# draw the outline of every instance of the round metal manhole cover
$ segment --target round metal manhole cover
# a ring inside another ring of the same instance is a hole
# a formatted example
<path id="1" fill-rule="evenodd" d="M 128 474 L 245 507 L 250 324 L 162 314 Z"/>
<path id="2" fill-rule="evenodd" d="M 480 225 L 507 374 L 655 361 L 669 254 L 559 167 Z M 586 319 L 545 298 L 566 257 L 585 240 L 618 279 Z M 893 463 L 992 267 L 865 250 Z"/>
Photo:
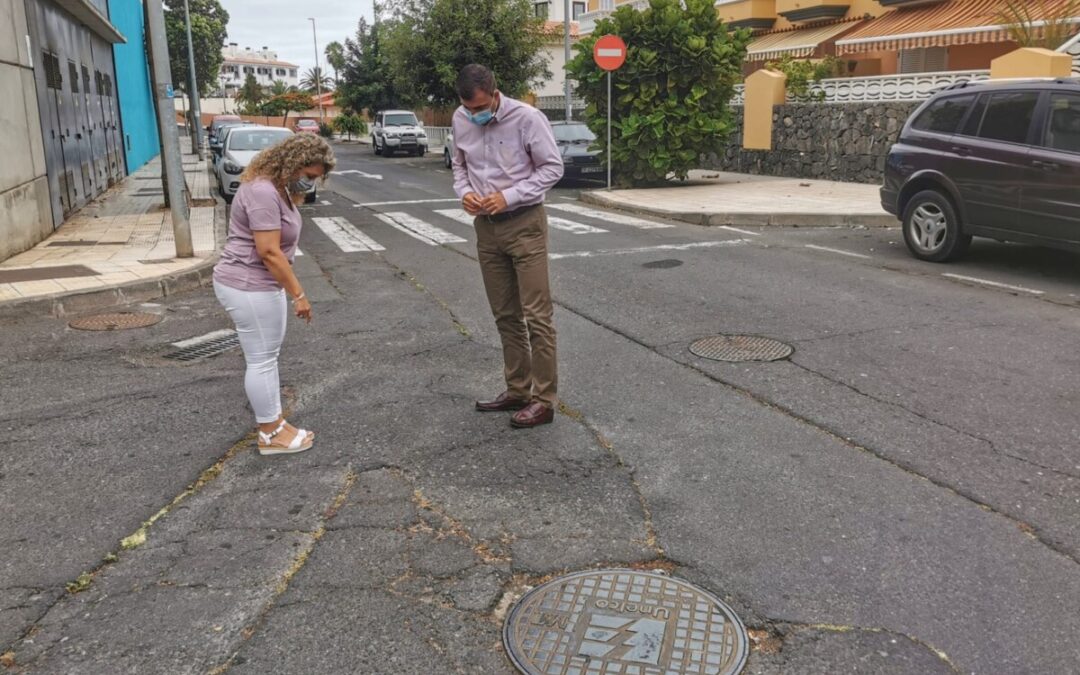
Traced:
<path id="1" fill-rule="evenodd" d="M 514 665 L 526 675 L 727 675 L 741 672 L 749 652 L 746 630 L 734 612 L 717 597 L 689 583 L 660 574 L 608 568 L 560 577 L 537 587 L 524 596 L 508 615 L 503 632 L 504 645 Z"/>
<path id="2" fill-rule="evenodd" d="M 121 312 L 101 314 L 79 318 L 68 322 L 71 328 L 82 330 L 101 331 L 121 330 L 147 327 L 156 324 L 162 320 L 161 315 L 150 313 Z"/>
<path id="3" fill-rule="evenodd" d="M 756 336 L 742 335 L 721 335 L 703 338 L 691 344 L 690 351 L 694 354 L 703 358 L 728 362 L 763 361 L 774 361 L 788 358 L 794 351 L 792 347 L 776 340 Z"/>

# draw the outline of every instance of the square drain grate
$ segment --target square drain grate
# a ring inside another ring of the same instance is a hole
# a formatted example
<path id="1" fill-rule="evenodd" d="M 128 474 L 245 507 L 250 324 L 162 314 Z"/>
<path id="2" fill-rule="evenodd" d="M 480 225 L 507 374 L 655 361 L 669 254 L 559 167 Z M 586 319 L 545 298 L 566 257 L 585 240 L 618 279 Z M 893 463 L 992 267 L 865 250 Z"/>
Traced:
<path id="1" fill-rule="evenodd" d="M 164 358 L 182 362 L 190 362 L 209 358 L 220 354 L 232 349 L 239 347 L 239 338 L 235 330 L 227 329 L 171 344 L 178 349 L 164 355 Z"/>

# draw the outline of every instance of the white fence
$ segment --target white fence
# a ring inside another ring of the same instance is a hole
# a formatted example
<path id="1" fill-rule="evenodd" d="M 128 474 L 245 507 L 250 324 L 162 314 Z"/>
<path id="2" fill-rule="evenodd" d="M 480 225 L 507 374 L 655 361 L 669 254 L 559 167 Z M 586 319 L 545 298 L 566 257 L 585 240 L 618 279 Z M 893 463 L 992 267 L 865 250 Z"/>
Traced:
<path id="1" fill-rule="evenodd" d="M 445 146 L 447 137 L 451 131 L 451 127 L 445 127 L 425 126 L 424 130 L 429 140 L 429 147 L 440 147 Z"/>
<path id="2" fill-rule="evenodd" d="M 542 110 L 565 110 L 565 96 L 539 96 L 536 101 L 536 107 Z M 584 100 L 579 98 L 571 98 L 571 105 L 573 110 L 580 110 L 586 107 Z"/>
<path id="3" fill-rule="evenodd" d="M 1066 53 L 1073 57 L 1073 65 L 1072 72 L 1074 76 L 1080 77 L 1080 33 L 1079 33 L 1057 50 Z"/>
<path id="4" fill-rule="evenodd" d="M 989 79 L 990 70 L 962 71 L 828 79 L 812 83 L 809 87 L 809 102 L 820 103 L 844 103 L 914 101 L 926 100 L 942 88 L 965 81 L 977 81 Z M 733 105 L 743 105 L 745 101 L 745 85 L 739 84 L 731 101 Z M 788 103 L 800 102 L 789 94 Z"/>

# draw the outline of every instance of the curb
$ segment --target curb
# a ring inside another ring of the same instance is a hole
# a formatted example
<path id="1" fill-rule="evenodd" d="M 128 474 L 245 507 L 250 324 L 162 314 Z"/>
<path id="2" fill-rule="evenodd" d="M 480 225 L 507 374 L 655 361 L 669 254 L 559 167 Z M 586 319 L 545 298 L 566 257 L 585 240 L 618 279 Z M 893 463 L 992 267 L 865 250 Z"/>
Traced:
<path id="1" fill-rule="evenodd" d="M 117 307 L 169 297 L 212 285 L 212 270 L 219 258 L 221 238 L 225 232 L 219 230 L 218 223 L 224 223 L 225 205 L 215 197 L 215 253 L 204 261 L 186 271 L 97 289 L 56 293 L 44 296 L 0 303 L 0 319 L 14 319 L 47 316 L 61 318 L 87 312 Z"/>
<path id="2" fill-rule="evenodd" d="M 598 191 L 587 191 L 580 194 L 579 200 L 584 203 L 641 215 L 666 218 L 701 226 L 788 227 L 870 227 L 880 228 L 899 227 L 899 221 L 891 215 L 883 212 L 879 214 L 769 213 L 727 213 L 692 211 L 683 212 L 628 205 L 604 192 Z"/>

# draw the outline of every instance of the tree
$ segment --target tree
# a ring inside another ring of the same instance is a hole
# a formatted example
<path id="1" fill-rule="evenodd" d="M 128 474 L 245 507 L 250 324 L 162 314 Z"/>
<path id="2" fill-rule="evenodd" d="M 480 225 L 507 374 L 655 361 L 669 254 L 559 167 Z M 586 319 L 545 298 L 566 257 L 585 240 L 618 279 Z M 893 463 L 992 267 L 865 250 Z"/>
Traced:
<path id="1" fill-rule="evenodd" d="M 304 74 L 300 83 L 301 88 L 310 92 L 314 92 L 318 91 L 320 86 L 324 92 L 333 90 L 333 80 L 323 72 L 319 67 L 308 69 Z"/>
<path id="2" fill-rule="evenodd" d="M 1005 27 L 1011 38 L 1022 47 L 1039 47 L 1055 50 L 1069 40 L 1076 32 L 1075 20 L 1080 14 L 1080 0 L 1002 0 L 996 15 L 997 22 Z"/>
<path id="3" fill-rule="evenodd" d="M 197 82 L 200 95 L 205 95 L 219 87 L 219 74 L 223 59 L 221 48 L 227 37 L 227 25 L 230 17 L 218 0 L 189 0 L 191 29 Z M 188 54 L 184 12 L 184 0 L 164 0 L 166 32 L 173 85 L 186 91 L 188 87 Z"/>
<path id="4" fill-rule="evenodd" d="M 392 73 L 382 46 L 385 31 L 393 29 L 397 22 L 378 21 L 380 7 L 376 4 L 376 23 L 368 25 L 366 19 L 360 18 L 355 37 L 345 41 L 345 62 L 335 98 L 336 105 L 360 112 L 367 110 L 373 111 L 401 106 L 404 102 L 397 93 L 392 81 Z"/>
<path id="5" fill-rule="evenodd" d="M 265 100 L 266 96 L 262 86 L 258 84 L 254 74 L 248 73 L 242 86 L 237 92 L 235 96 L 236 101 L 243 106 L 244 114 L 257 114 L 259 107 Z"/>
<path id="6" fill-rule="evenodd" d="M 290 112 L 306 111 L 315 107 L 315 102 L 312 96 L 305 92 L 290 92 L 274 96 L 262 104 L 262 114 L 266 116 L 284 116 L 282 126 L 287 126 L 288 117 Z"/>
<path id="7" fill-rule="evenodd" d="M 276 80 L 270 88 L 268 93 L 272 96 L 280 96 L 280 95 L 296 91 L 296 87 L 292 86 L 281 80 Z"/>
<path id="8" fill-rule="evenodd" d="M 350 141 L 353 134 L 361 135 L 366 133 L 366 124 L 358 115 L 350 111 L 336 117 L 334 121 L 334 126 L 339 132 L 347 134 Z"/>
<path id="9" fill-rule="evenodd" d="M 324 52 L 327 62 L 334 71 L 334 80 L 336 84 L 339 79 L 339 75 L 345 66 L 345 48 L 340 42 L 334 41 L 327 45 Z"/>
<path id="10" fill-rule="evenodd" d="M 541 51 L 545 40 L 544 22 L 535 16 L 531 0 L 403 0 L 398 7 L 398 22 L 388 37 L 387 51 L 392 65 L 396 91 L 410 93 L 411 102 L 445 106 L 456 105 L 458 101 L 455 85 L 458 72 L 467 64 L 478 63 L 488 66 L 495 73 L 499 89 L 510 96 L 521 97 L 534 85 L 551 76 Z"/>
<path id="11" fill-rule="evenodd" d="M 733 126 L 730 103 L 736 82 L 741 81 L 741 67 L 750 37 L 748 30 L 728 31 L 719 18 L 711 0 L 650 0 L 650 7 L 640 13 L 625 5 L 597 24 L 594 32 L 576 45 L 577 54 L 568 65 L 569 75 L 577 81 L 577 93 L 588 103 L 585 115 L 588 126 L 598 137 L 597 145 L 606 150 L 607 74 L 595 65 L 592 54 L 596 41 L 605 34 L 619 35 L 629 47 L 625 65 L 613 74 L 612 125 L 612 167 L 620 184 L 662 184 L 670 173 L 683 180 L 704 154 L 722 152 Z"/>

